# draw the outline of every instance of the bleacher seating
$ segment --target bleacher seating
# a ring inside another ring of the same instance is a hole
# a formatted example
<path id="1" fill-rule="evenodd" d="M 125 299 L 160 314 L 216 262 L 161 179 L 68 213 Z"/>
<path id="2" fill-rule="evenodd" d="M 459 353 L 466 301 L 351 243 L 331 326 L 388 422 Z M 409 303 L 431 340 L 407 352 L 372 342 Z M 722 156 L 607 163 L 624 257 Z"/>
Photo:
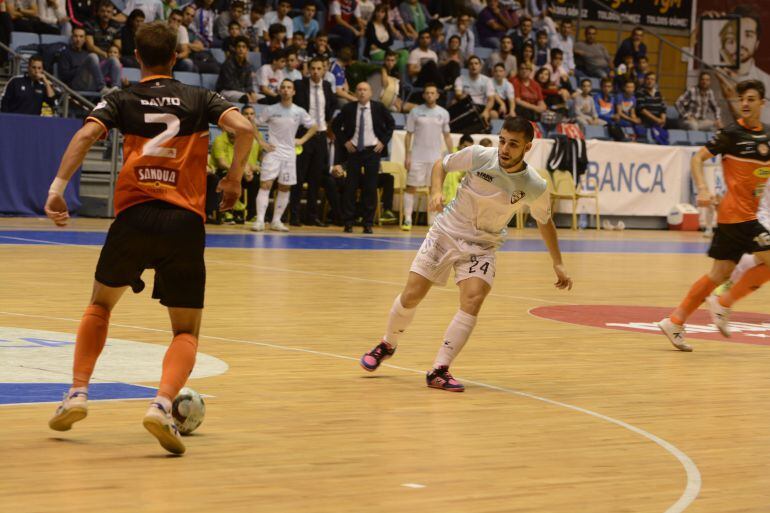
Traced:
<path id="1" fill-rule="evenodd" d="M 201 74 L 201 87 L 211 90 L 216 90 L 216 83 L 218 79 L 218 74 Z"/>
<path id="2" fill-rule="evenodd" d="M 404 127 L 406 123 L 406 117 L 403 113 L 391 112 L 392 116 L 394 120 L 396 129 L 400 129 Z"/>
<path id="3" fill-rule="evenodd" d="M 14 31 L 11 35 L 10 47 L 14 50 L 18 49 L 20 47 L 32 44 L 40 44 L 40 37 L 37 33 L 19 32 Z"/>
<path id="4" fill-rule="evenodd" d="M 672 145 L 689 145 L 690 143 L 687 131 L 679 129 L 669 129 L 669 143 Z"/>
<path id="5" fill-rule="evenodd" d="M 687 130 L 689 140 L 692 145 L 699 146 L 704 145 L 708 141 L 710 133 L 706 132 L 697 130 Z"/>
<path id="6" fill-rule="evenodd" d="M 124 67 L 122 71 L 122 77 L 129 81 L 131 83 L 138 83 L 141 79 L 141 73 L 139 69 L 133 68 L 128 68 Z"/>
<path id="7" fill-rule="evenodd" d="M 494 50 L 494 49 L 484 47 L 480 46 L 476 46 L 475 51 L 475 55 L 480 58 L 482 62 L 486 61 L 490 57 Z"/>
<path id="8" fill-rule="evenodd" d="M 499 134 L 502 128 L 502 127 L 504 120 L 500 119 L 492 119 L 491 122 L 491 129 L 490 133 L 493 134 Z"/>
<path id="9" fill-rule="evenodd" d="M 610 139 L 606 126 L 589 125 L 584 126 L 584 134 L 586 139 L 610 140 Z"/>
<path id="10" fill-rule="evenodd" d="M 70 39 L 68 36 L 64 35 L 43 34 L 40 36 L 41 40 L 41 44 L 65 43 L 68 43 Z"/>
<path id="11" fill-rule="evenodd" d="M 254 70 L 257 70 L 261 67 L 262 63 L 261 57 L 261 53 L 257 52 L 249 52 L 248 56 L 248 60 Z"/>
<path id="12" fill-rule="evenodd" d="M 178 72 L 174 72 L 174 78 L 180 82 L 189 85 L 199 87 L 201 86 L 201 78 L 200 74 L 192 72 Z"/>
<path id="13" fill-rule="evenodd" d="M 226 59 L 225 52 L 220 48 L 211 48 L 210 51 L 216 61 L 221 64 L 224 63 L 225 59 Z"/>

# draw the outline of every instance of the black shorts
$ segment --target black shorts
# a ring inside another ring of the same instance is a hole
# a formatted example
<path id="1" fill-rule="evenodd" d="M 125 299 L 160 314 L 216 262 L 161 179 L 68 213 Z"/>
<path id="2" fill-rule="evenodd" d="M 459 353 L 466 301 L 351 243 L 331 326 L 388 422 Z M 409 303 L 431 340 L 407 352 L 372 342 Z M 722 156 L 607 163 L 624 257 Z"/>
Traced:
<path id="1" fill-rule="evenodd" d="M 707 256 L 719 260 L 731 260 L 737 263 L 743 254 L 770 250 L 770 233 L 757 219 L 740 223 L 718 224 Z"/>
<path id="2" fill-rule="evenodd" d="M 145 269 L 155 269 L 155 279 L 152 297 L 168 307 L 203 308 L 206 274 L 204 259 L 205 239 L 205 229 L 201 217 L 194 212 L 160 201 L 150 201 L 133 206 L 121 212 L 110 227 L 96 268 L 95 279 L 102 284 L 112 287 L 131 286 L 134 292 L 140 292 L 144 286 L 140 276 Z"/>

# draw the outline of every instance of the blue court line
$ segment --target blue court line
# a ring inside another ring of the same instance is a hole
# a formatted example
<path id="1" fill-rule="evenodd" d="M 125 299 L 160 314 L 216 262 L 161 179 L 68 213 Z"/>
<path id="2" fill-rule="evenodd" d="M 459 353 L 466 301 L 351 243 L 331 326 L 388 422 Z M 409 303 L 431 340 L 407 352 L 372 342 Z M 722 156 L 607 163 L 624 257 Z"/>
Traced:
<path id="1" fill-rule="evenodd" d="M 349 236 L 335 235 L 292 235 L 254 234 L 245 232 L 232 234 L 213 233 L 207 234 L 207 248 L 272 249 L 345 250 L 399 250 L 412 252 L 418 249 L 423 239 L 422 237 L 397 237 L 379 236 L 371 237 L 360 235 Z M 699 254 L 707 252 L 708 244 L 703 242 L 658 241 L 636 240 L 563 240 L 559 241 L 562 252 L 573 253 L 640 253 Z M 47 245 L 56 244 L 98 246 L 103 244 L 106 236 L 105 232 L 75 231 L 52 231 L 6 230 L 0 232 L 0 244 L 16 244 Z M 510 239 L 502 246 L 501 251 L 533 252 L 545 252 L 546 248 L 540 239 Z"/>
<path id="2" fill-rule="evenodd" d="M 0 405 L 54 402 L 59 402 L 70 387 L 70 383 L 0 383 Z M 90 400 L 146 399 L 152 399 L 158 391 L 154 388 L 122 383 L 91 383 L 88 390 Z"/>

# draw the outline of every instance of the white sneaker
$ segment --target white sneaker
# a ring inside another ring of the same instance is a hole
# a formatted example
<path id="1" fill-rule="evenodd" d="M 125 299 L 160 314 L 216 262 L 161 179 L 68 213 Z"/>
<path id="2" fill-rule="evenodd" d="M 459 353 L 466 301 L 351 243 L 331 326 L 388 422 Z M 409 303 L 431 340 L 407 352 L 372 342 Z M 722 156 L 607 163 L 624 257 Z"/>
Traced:
<path id="1" fill-rule="evenodd" d="M 265 230 L 265 223 L 260 221 L 255 221 L 250 228 L 251 231 L 260 232 L 266 231 Z"/>
<path id="2" fill-rule="evenodd" d="M 729 317 L 731 312 L 730 308 L 721 305 L 718 300 L 718 296 L 714 295 L 711 295 L 705 300 L 710 313 L 711 320 L 725 337 L 731 337 L 731 332 L 729 326 Z"/>
<path id="3" fill-rule="evenodd" d="M 713 238 L 714 232 L 713 233 L 713 228 L 709 227 L 707 227 L 704 231 L 702 235 L 705 238 Z"/>
<path id="4" fill-rule="evenodd" d="M 170 413 L 166 411 L 162 405 L 153 401 L 143 420 L 143 426 L 158 440 L 162 447 L 171 453 L 180 455 L 184 453 L 186 449 L 179 432 Z"/>
<path id="5" fill-rule="evenodd" d="M 88 393 L 81 391 L 71 392 L 65 393 L 62 402 L 49 422 L 49 427 L 54 430 L 59 431 L 69 431 L 74 423 L 84 419 L 87 415 L 87 403 Z"/>
<path id="6" fill-rule="evenodd" d="M 602 223 L 602 229 L 610 231 L 614 230 L 615 228 L 609 220 L 604 220 Z"/>
<path id="7" fill-rule="evenodd" d="M 403 223 L 401 226 L 401 230 L 404 231 L 410 231 L 412 230 L 412 226 L 411 219 L 409 219 L 405 218 Z"/>
<path id="8" fill-rule="evenodd" d="M 615 229 L 621 231 L 625 229 L 625 223 L 621 220 L 620 222 L 619 220 L 616 226 Z"/>
<path id="9" fill-rule="evenodd" d="M 683 326 L 673 323 L 669 318 L 665 318 L 658 323 L 659 329 L 665 334 L 670 341 L 678 350 L 686 352 L 692 352 L 693 348 L 685 342 L 685 331 Z"/>
<path id="10" fill-rule="evenodd" d="M 276 221 L 273 221 L 270 226 L 271 230 L 275 231 L 284 232 L 289 232 L 289 228 L 283 224 L 280 220 Z"/>

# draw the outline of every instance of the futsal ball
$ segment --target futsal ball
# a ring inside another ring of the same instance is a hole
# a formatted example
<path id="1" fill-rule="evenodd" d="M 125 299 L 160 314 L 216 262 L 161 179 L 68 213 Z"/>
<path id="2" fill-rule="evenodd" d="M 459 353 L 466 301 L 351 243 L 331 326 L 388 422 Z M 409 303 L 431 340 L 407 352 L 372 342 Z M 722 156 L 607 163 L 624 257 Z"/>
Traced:
<path id="1" fill-rule="evenodd" d="M 205 403 L 201 395 L 194 390 L 188 387 L 184 387 L 174 399 L 172 407 L 172 415 L 179 431 L 182 435 L 186 435 L 190 434 L 198 428 L 204 419 L 205 413 Z"/>

